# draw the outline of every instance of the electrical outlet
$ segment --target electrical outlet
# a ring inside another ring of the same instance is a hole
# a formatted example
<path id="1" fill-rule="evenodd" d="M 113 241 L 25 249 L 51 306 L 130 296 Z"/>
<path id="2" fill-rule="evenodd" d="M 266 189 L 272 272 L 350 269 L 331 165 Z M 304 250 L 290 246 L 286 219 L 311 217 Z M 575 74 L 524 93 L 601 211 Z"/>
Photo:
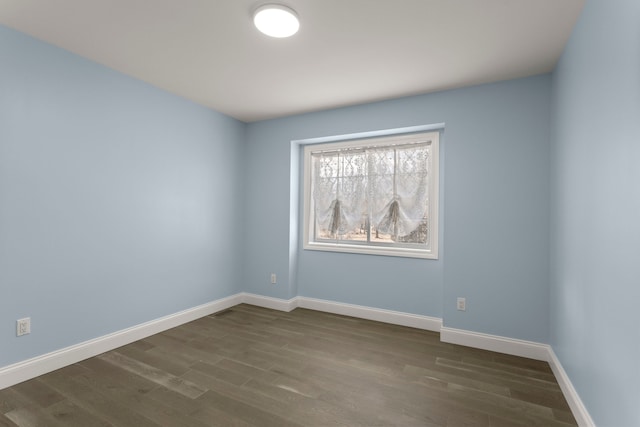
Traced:
<path id="1" fill-rule="evenodd" d="M 16 322 L 16 332 L 17 336 L 21 336 L 23 335 L 30 334 L 31 330 L 30 322 L 30 318 L 24 318 L 22 319 L 18 319 Z"/>
<path id="2" fill-rule="evenodd" d="M 271 284 L 276 284 L 277 282 L 277 277 L 275 273 L 271 273 Z"/>
<path id="3" fill-rule="evenodd" d="M 458 297 L 457 300 L 457 310 L 462 311 L 466 311 L 466 298 L 460 297 Z"/>

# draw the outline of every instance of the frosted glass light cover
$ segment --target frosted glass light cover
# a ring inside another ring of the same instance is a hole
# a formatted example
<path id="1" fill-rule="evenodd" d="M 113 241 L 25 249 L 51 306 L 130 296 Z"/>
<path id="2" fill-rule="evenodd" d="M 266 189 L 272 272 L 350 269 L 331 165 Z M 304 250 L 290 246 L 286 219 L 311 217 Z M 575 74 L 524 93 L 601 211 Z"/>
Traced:
<path id="1" fill-rule="evenodd" d="M 279 38 L 289 37 L 295 34 L 299 28 L 299 21 L 294 11 L 282 5 L 264 5 L 257 9 L 254 15 L 254 25 L 263 33 L 269 36 Z"/>

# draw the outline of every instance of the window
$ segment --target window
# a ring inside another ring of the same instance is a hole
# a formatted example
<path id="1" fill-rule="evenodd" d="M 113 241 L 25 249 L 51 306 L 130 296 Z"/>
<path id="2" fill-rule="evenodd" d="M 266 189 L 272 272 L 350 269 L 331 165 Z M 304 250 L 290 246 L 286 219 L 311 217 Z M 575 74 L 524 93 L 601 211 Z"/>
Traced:
<path id="1" fill-rule="evenodd" d="M 439 132 L 425 133 L 384 137 L 380 138 L 311 145 L 304 148 L 305 207 L 304 249 L 438 259 L 438 158 Z"/>

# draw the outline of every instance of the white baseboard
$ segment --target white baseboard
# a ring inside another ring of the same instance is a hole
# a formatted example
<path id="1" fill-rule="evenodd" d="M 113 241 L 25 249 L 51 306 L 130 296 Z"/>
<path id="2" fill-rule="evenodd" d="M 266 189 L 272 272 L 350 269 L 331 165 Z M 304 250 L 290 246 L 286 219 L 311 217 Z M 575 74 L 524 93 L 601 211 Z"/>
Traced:
<path id="1" fill-rule="evenodd" d="M 548 361 L 548 345 L 534 342 L 515 339 L 463 330 L 446 327 L 441 327 L 441 341 L 471 347 L 512 355 L 543 361 Z"/>
<path id="2" fill-rule="evenodd" d="M 480 333 L 445 327 L 441 327 L 441 341 L 471 347 L 548 362 L 574 416 L 580 427 L 596 427 L 592 419 L 565 371 L 550 345 Z"/>
<path id="3" fill-rule="evenodd" d="M 297 297 L 287 300 L 280 299 L 247 293 L 242 294 L 242 302 L 262 307 L 288 312 L 298 307 L 359 318 L 438 332 L 442 325 L 441 319 L 432 317 L 363 306 L 305 297 Z"/>
<path id="4" fill-rule="evenodd" d="M 596 427 L 594 422 L 583 403 L 560 362 L 552 348 L 549 345 L 548 362 L 565 397 L 577 422 L 580 427 Z"/>
<path id="5" fill-rule="evenodd" d="M 214 313 L 234 306 L 242 302 L 242 294 L 237 294 L 170 315 L 103 336 L 10 365 L 0 368 L 0 390 L 55 370 L 78 362 L 166 330 Z"/>
<path id="6" fill-rule="evenodd" d="M 244 292 L 240 294 L 242 302 L 243 303 L 249 304 L 257 306 L 281 311 L 289 312 L 297 307 L 297 298 L 293 298 L 288 300 L 270 297 Z"/>
<path id="7" fill-rule="evenodd" d="M 305 297 L 297 297 L 297 303 L 298 307 L 359 318 L 415 328 L 432 331 L 439 332 L 442 325 L 442 320 L 438 318 L 395 311 L 343 303 L 338 302 Z"/>
<path id="8" fill-rule="evenodd" d="M 441 341 L 456 344 L 539 360 L 548 362 L 580 427 L 596 427 L 593 421 L 550 345 L 463 330 L 444 327 L 440 318 L 426 316 L 305 297 L 297 297 L 287 300 L 246 293 L 240 293 L 154 320 L 62 349 L 7 366 L 0 368 L 0 390 L 52 371 L 100 354 L 169 329 L 242 303 L 288 312 L 298 307 L 438 332 L 441 332 Z"/>

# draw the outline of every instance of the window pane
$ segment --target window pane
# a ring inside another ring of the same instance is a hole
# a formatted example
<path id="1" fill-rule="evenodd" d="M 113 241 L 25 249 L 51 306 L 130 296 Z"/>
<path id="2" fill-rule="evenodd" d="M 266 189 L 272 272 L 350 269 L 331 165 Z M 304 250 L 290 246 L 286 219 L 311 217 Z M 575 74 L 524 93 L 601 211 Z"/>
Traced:
<path id="1" fill-rule="evenodd" d="M 309 191 L 308 204 L 304 206 L 308 213 L 305 234 L 310 242 L 339 245 L 343 244 L 357 252 L 358 247 L 384 248 L 384 254 L 396 254 L 395 248 L 408 251 L 420 251 L 433 254 L 432 242 L 438 242 L 430 227 L 437 226 L 437 216 L 431 221 L 431 212 L 437 215 L 437 191 L 432 180 L 433 156 L 437 162 L 437 133 L 407 135 L 356 142 L 331 143 L 305 148 L 307 167 L 305 174 L 308 184 L 304 191 Z M 433 194 L 435 205 L 431 206 L 430 198 Z M 417 256 L 411 252 L 410 256 Z"/>
<path id="2" fill-rule="evenodd" d="M 315 209 L 317 238 L 346 239 L 351 239 L 360 234 L 363 216 L 366 215 L 366 163 L 365 152 L 360 151 L 352 151 L 328 153 L 321 153 L 314 155 L 314 172 L 313 193 Z"/>

